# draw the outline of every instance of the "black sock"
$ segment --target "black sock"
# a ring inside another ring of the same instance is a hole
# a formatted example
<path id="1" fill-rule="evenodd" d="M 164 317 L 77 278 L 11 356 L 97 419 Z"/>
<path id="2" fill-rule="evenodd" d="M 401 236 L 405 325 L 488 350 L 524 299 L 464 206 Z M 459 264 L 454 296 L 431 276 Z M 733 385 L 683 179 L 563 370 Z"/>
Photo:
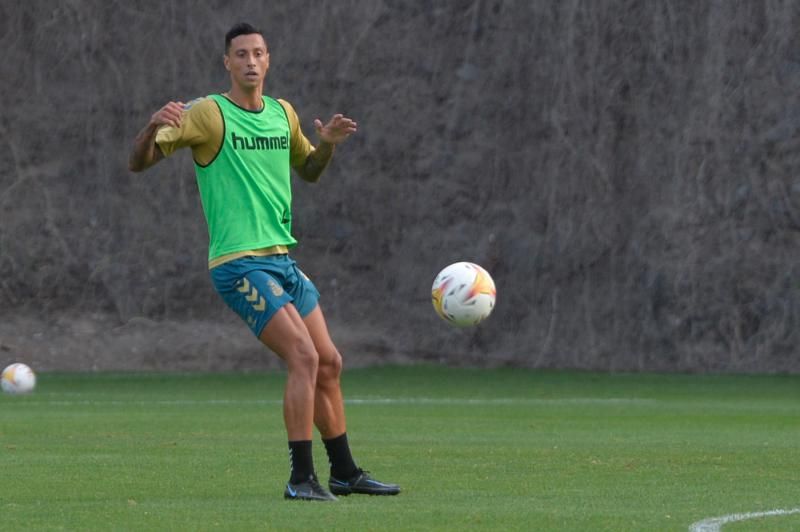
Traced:
<path id="1" fill-rule="evenodd" d="M 291 473 L 290 482 L 294 484 L 305 481 L 314 474 L 313 458 L 312 451 L 312 441 L 308 440 L 300 441 L 289 441 L 290 459 Z"/>
<path id="2" fill-rule="evenodd" d="M 341 435 L 331 439 L 322 439 L 328 455 L 331 469 L 331 476 L 340 479 L 348 479 L 352 477 L 357 473 L 358 469 L 352 457 L 349 446 L 346 432 Z"/>

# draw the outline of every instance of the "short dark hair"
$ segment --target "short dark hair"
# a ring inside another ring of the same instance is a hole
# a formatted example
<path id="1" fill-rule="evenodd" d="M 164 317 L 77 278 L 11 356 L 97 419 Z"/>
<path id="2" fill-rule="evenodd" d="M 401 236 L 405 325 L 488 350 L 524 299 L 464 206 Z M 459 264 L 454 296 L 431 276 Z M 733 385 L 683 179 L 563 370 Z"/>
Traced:
<path id="1" fill-rule="evenodd" d="M 231 42 L 233 39 L 241 35 L 260 34 L 263 39 L 263 35 L 261 31 L 250 24 L 241 22 L 243 23 L 238 23 L 231 27 L 225 36 L 225 53 L 227 54 L 229 50 Z"/>

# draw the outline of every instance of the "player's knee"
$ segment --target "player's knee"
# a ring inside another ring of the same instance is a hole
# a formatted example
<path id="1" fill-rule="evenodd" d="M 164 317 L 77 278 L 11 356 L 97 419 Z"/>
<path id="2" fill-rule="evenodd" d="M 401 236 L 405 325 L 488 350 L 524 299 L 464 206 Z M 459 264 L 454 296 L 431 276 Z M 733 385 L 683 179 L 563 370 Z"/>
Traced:
<path id="1" fill-rule="evenodd" d="M 339 377 L 342 371 L 343 365 L 343 360 L 341 355 L 338 351 L 334 351 L 333 355 L 328 362 L 328 366 L 331 373 L 337 378 Z"/>
<path id="2" fill-rule="evenodd" d="M 338 380 L 342 372 L 343 362 L 341 354 L 335 349 L 334 349 L 320 357 L 319 376 L 320 379 L 329 380 Z"/>
<path id="3" fill-rule="evenodd" d="M 286 360 L 290 369 L 307 371 L 310 373 L 316 373 L 319 367 L 320 359 L 319 355 L 310 339 L 304 338 L 299 338 L 294 341 Z"/>

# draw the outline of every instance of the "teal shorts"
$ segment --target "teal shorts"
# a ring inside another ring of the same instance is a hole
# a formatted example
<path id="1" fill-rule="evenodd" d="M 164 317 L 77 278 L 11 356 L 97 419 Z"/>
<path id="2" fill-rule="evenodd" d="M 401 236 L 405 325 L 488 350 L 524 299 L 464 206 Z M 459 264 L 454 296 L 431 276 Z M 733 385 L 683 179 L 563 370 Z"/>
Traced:
<path id="1" fill-rule="evenodd" d="M 247 256 L 224 263 L 209 270 L 215 288 L 229 307 L 235 311 L 248 325 L 254 334 L 259 337 L 264 327 L 279 309 L 288 303 L 292 303 L 303 318 L 307 315 L 318 305 L 319 293 L 314 285 L 309 279 L 297 266 L 295 261 L 285 254 L 263 256 Z"/>

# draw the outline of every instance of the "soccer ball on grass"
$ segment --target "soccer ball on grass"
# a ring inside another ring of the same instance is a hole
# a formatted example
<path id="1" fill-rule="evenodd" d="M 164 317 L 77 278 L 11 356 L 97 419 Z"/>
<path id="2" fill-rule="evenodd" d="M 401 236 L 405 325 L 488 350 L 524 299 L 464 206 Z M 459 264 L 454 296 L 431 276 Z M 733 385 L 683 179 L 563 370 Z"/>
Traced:
<path id="1" fill-rule="evenodd" d="M 3 370 L 0 382 L 3 391 L 10 394 L 22 394 L 31 392 L 35 388 L 36 382 L 36 376 L 29 366 L 22 363 L 15 363 L 8 366 Z"/>
<path id="2" fill-rule="evenodd" d="M 446 267 L 438 274 L 434 280 L 432 288 L 432 303 L 438 315 L 448 322 L 458 327 L 465 327 L 475 325 L 487 318 L 494 308 L 496 296 L 496 290 L 494 282 L 489 273 L 479 265 L 468 262 L 457 262 Z"/>

